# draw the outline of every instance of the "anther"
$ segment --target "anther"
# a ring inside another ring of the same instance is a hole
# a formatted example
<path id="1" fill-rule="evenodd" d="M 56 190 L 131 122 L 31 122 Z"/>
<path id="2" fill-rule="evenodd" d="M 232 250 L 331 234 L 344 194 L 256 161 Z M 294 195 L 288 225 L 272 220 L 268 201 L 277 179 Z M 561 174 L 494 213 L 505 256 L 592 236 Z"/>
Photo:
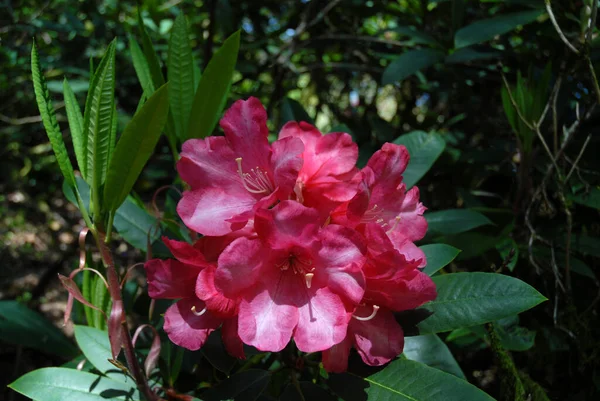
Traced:
<path id="1" fill-rule="evenodd" d="M 237 170 L 242 182 L 244 187 L 248 192 L 257 194 L 264 193 L 268 193 L 273 191 L 271 183 L 266 173 L 261 170 L 258 166 L 254 169 L 251 169 L 252 174 L 246 173 L 243 172 L 242 163 L 242 157 L 235 158 L 238 168 Z"/>
<path id="2" fill-rule="evenodd" d="M 387 234 L 389 234 L 393 231 L 394 231 L 401 219 L 401 216 L 399 215 L 395 217 L 395 220 L 392 226 L 389 230 L 386 231 Z"/>
<path id="3" fill-rule="evenodd" d="M 306 283 L 306 287 L 310 289 L 311 288 L 312 280 L 314 276 L 314 273 L 306 273 L 305 276 Z"/>
<path id="4" fill-rule="evenodd" d="M 201 316 L 207 311 L 207 307 L 205 307 L 202 311 L 198 312 L 196 311 L 196 307 L 194 306 L 192 306 L 191 310 L 194 315 L 197 316 Z"/>
<path id="5" fill-rule="evenodd" d="M 368 321 L 374 318 L 376 315 L 380 307 L 377 305 L 373 305 L 373 309 L 372 314 L 366 317 L 362 317 L 354 315 L 352 317 L 360 321 Z"/>

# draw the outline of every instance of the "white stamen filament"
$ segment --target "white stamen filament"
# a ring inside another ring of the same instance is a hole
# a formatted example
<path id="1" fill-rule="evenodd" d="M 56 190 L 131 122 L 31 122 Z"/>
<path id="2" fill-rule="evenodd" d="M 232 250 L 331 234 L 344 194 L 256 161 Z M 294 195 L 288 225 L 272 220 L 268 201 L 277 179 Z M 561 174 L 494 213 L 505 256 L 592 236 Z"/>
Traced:
<path id="1" fill-rule="evenodd" d="M 389 234 L 394 231 L 401 219 L 401 216 L 399 215 L 395 217 L 395 220 L 392 226 L 389 230 L 386 231 L 387 234 Z"/>
<path id="2" fill-rule="evenodd" d="M 368 321 L 374 318 L 376 315 L 380 307 L 377 305 L 373 305 L 373 309 L 372 314 L 366 317 L 362 317 L 354 315 L 352 317 L 360 321 Z"/>
<path id="3" fill-rule="evenodd" d="M 367 222 L 375 220 L 378 218 L 377 214 L 382 210 L 378 210 L 379 208 L 377 204 L 376 203 L 373 207 L 365 212 L 362 219 L 363 222 Z"/>
<path id="4" fill-rule="evenodd" d="M 305 276 L 306 283 L 306 287 L 310 289 L 311 287 L 312 280 L 314 276 L 314 273 L 306 273 Z"/>
<path id="5" fill-rule="evenodd" d="M 251 169 L 252 174 L 248 173 L 244 173 L 242 167 L 242 157 L 235 158 L 238 168 L 238 174 L 242 181 L 243 186 L 248 192 L 256 194 L 267 193 L 273 192 L 273 187 L 267 174 L 258 167 Z"/>
<path id="6" fill-rule="evenodd" d="M 196 311 L 196 307 L 194 306 L 192 306 L 191 310 L 194 315 L 197 316 L 201 316 L 207 311 L 207 307 L 205 307 L 202 311 L 198 312 Z"/>

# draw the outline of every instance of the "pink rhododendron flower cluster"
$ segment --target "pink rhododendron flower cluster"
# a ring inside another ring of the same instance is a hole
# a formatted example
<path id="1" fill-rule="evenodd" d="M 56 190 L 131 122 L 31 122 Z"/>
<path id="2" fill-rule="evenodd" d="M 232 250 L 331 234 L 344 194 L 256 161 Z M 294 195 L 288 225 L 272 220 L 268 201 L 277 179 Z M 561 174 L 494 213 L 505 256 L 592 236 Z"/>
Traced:
<path id="1" fill-rule="evenodd" d="M 148 261 L 146 267 L 150 297 L 179 300 L 164 313 L 164 329 L 173 343 L 192 350 L 200 349 L 212 331 L 219 328 L 227 350 L 236 357 L 244 358 L 243 343 L 264 351 L 280 351 L 293 339 L 299 350 L 305 352 L 323 351 L 323 364 L 328 371 L 340 372 L 346 369 L 350 350 L 353 346 L 368 365 L 382 365 L 403 352 L 404 334 L 392 313 L 416 308 L 436 297 L 435 285 L 420 269 L 426 264 L 424 253 L 413 243 L 425 235 L 427 227 L 417 187 L 407 191 L 401 179 L 410 157 L 405 147 L 388 143 L 375 153 L 362 170 L 355 168 L 359 149 L 347 133 L 322 134 L 311 124 L 290 122 L 281 129 L 278 140 L 269 145 L 266 112 L 257 98 L 236 101 L 219 122 L 226 136 L 190 140 L 185 143 L 177 167 L 182 179 L 190 186 L 176 208 L 186 226 L 203 235 L 194 245 L 164 238 L 175 259 Z"/>

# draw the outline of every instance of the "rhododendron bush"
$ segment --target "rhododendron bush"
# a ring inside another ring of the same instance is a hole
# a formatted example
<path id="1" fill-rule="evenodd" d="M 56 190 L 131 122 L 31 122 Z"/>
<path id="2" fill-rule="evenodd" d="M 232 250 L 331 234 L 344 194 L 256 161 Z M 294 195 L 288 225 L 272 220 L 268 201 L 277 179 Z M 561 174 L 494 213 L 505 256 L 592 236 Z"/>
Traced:
<path id="1" fill-rule="evenodd" d="M 275 131 L 259 98 L 240 98 L 228 92 L 239 49 L 239 31 L 224 42 L 201 75 L 195 73 L 185 17 L 179 16 L 173 28 L 166 76 L 162 72 L 147 33 L 141 28 L 142 48 L 132 37 L 130 47 L 143 95 L 135 114 L 123 130 L 117 128 L 114 91 L 118 78 L 115 66 L 116 42 L 112 43 L 94 70 L 83 110 L 64 80 L 65 105 L 76 164 L 71 161 L 52 105 L 35 43 L 32 50 L 32 76 L 40 114 L 65 181 L 64 194 L 77 206 L 86 225 L 79 234 L 79 267 L 59 278 L 69 298 L 64 322 L 68 326 L 73 312 L 75 338 L 81 354 L 69 366 L 34 370 L 10 384 L 17 391 L 36 400 L 82 399 L 177 400 L 266 399 L 491 400 L 486 393 L 469 383 L 438 333 L 476 327 L 495 342 L 495 325 L 481 325 L 513 317 L 545 300 L 534 288 L 515 278 L 499 274 L 442 271 L 460 251 L 437 240 L 436 231 L 462 232 L 490 221 L 477 211 L 451 210 L 430 213 L 420 199 L 418 182 L 444 149 L 444 140 L 434 133 L 414 132 L 385 143 L 359 162 L 359 148 L 348 132 L 323 133 L 308 121 L 289 121 Z M 173 155 L 177 174 L 172 184 L 156 190 L 149 209 L 130 193 L 163 133 Z M 119 239 L 140 250 L 136 262 L 122 258 L 117 247 Z"/>

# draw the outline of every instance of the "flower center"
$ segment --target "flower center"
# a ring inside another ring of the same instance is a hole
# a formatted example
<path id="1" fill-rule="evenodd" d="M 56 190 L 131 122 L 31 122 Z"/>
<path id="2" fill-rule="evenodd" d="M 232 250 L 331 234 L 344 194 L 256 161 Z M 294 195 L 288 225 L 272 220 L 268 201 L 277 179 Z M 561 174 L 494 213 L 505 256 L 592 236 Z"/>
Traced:
<path id="1" fill-rule="evenodd" d="M 286 271 L 291 268 L 294 274 L 299 274 L 304 275 L 306 287 L 311 288 L 312 281 L 314 274 L 315 267 L 312 266 L 313 262 L 311 258 L 302 258 L 292 253 L 284 259 L 282 263 L 278 265 L 281 271 Z"/>
<path id="2" fill-rule="evenodd" d="M 243 172 L 242 163 L 242 157 L 235 158 L 238 168 L 238 174 L 240 177 L 243 185 L 246 190 L 251 193 L 257 194 L 272 193 L 274 189 L 272 184 L 266 172 L 258 167 L 258 166 L 245 173 Z"/>
<path id="3" fill-rule="evenodd" d="M 394 220 L 391 227 L 385 220 L 381 217 L 385 211 L 376 204 L 372 208 L 366 211 L 363 216 L 361 222 L 366 223 L 374 222 L 378 224 L 384 228 L 389 227 L 386 232 L 388 234 L 395 230 L 398 224 L 401 219 L 400 215 L 395 216 Z"/>

